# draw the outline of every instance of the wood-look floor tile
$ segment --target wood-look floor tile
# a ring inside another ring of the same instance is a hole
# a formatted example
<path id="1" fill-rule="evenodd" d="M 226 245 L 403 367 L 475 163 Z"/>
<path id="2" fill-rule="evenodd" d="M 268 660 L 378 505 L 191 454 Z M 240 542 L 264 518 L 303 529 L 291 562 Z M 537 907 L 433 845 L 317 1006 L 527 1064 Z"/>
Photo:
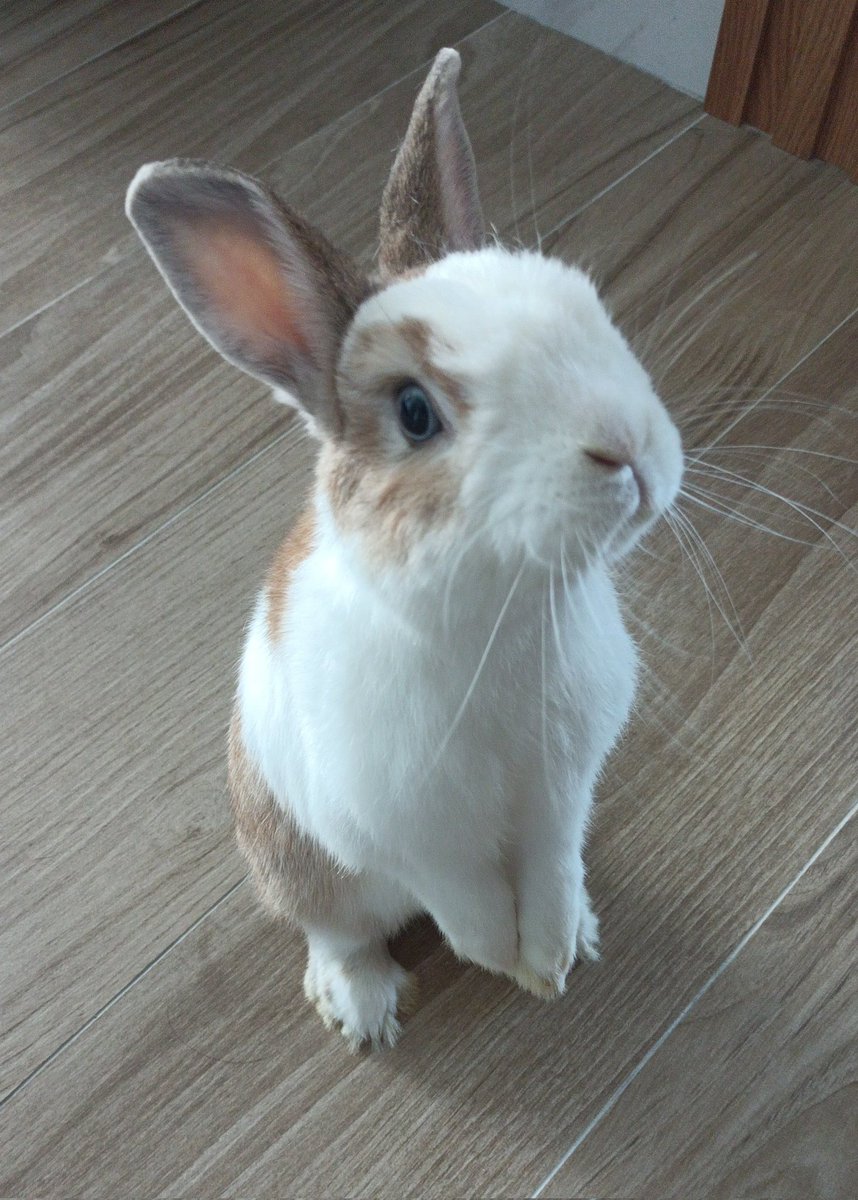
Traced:
<path id="1" fill-rule="evenodd" d="M 545 1189 L 544 1196 L 656 1196 L 669 1200 L 704 1195 L 715 1200 L 775 1196 L 782 1200 L 848 1200 L 858 1194 L 858 982 L 854 968 L 855 912 L 858 846 L 854 828 L 846 827 L 646 1066 L 618 1102 Z"/>
<path id="2" fill-rule="evenodd" d="M 136 0 L 133 5 L 124 0 L 66 0 L 61 5 L 49 0 L 5 0 L 0 11 L 0 108 L 69 72 L 89 60 L 168 17 L 189 4 L 189 0 Z"/>
<path id="3" fill-rule="evenodd" d="M 715 644 L 715 671 L 704 598 L 687 589 L 663 537 L 641 559 L 635 606 L 673 648 L 654 662 L 675 707 L 646 706 L 609 771 L 592 840 L 592 888 L 603 919 L 604 962 L 579 970 L 561 1004 L 544 1007 L 488 976 L 457 966 L 424 931 L 404 947 L 422 975 L 423 1001 L 396 1053 L 356 1061 L 301 1007 L 299 941 L 256 916 L 243 887 L 8 1104 L 2 1115 L 6 1153 L 2 1189 L 15 1195 L 68 1191 L 101 1196 L 141 1185 L 170 1194 L 337 1195 L 521 1194 L 536 1186 L 640 1058 L 853 804 L 851 754 L 858 675 L 848 567 L 812 527 L 806 544 L 750 537 L 742 527 L 714 520 L 706 540 L 726 569 L 754 663 L 729 642 Z M 61 729 L 47 745 L 33 746 L 31 699 L 24 688 L 12 742 L 31 747 L 29 846 L 44 845 L 46 900 L 24 888 L 9 921 L 2 961 L 18 950 L 17 1028 L 3 1056 L 21 1063 L 120 977 L 130 955 L 117 944 L 130 939 L 138 961 L 179 910 L 190 921 L 216 887 L 237 877 L 220 829 L 211 829 L 218 735 L 228 711 L 227 669 L 239 592 L 231 550 L 240 546 L 251 575 L 277 520 L 270 502 L 290 460 L 271 452 L 258 460 L 118 570 L 116 578 L 18 646 L 17 671 L 38 680 L 78 646 L 89 673 L 65 699 L 60 685 L 41 704 L 65 705 Z M 790 381 L 791 391 L 825 395 L 826 413 L 802 406 L 772 418 L 752 437 L 782 447 L 758 472 L 764 481 L 788 465 L 793 449 L 834 454 L 840 444 L 836 412 L 855 407 L 855 321 L 824 345 Z M 102 925 L 95 943 L 81 906 L 83 866 L 109 850 L 113 857 L 98 885 Z M 856 472 L 834 468 L 827 512 L 854 526 L 858 512 Z M 28 961 L 41 928 L 53 929 L 53 954 L 69 944 L 65 980 Z M 63 784 L 75 796 L 94 768 L 109 775 L 103 793 L 59 812 Z M 135 678 L 110 676 L 134 643 L 159 649 L 141 659 Z M 91 625 L 108 632 L 107 644 L 93 657 Z M 105 764 L 76 754 L 79 743 L 99 747 Z M 44 805 L 43 763 L 51 764 L 50 803 Z M 90 838 L 81 849 L 69 834 L 82 824 Z M 116 766 L 115 745 L 126 748 L 126 762 Z"/>
<path id="4" fill-rule="evenodd" d="M 4 1015 L 0 1064 L 0 1094 L 26 1074 L 242 874 L 233 851 L 224 791 L 224 737 L 242 630 L 267 561 L 308 487 L 310 457 L 297 440 L 298 429 L 251 471 L 230 482 L 2 656 L 3 757 L 7 765 L 0 812 L 4 835 L 0 849 L 0 1005 Z"/>
<path id="5" fill-rule="evenodd" d="M 0 339 L 4 402 L 0 416 L 0 524 L 11 586 L 0 620 L 0 640 L 16 633 L 284 429 L 289 415 L 266 400 L 264 388 L 217 360 L 184 318 L 138 245 L 122 262 Z M 486 213 L 506 235 L 535 218 L 544 229 L 597 193 L 693 116 L 693 103 L 632 69 L 611 62 L 588 48 L 511 15 L 480 30 L 462 43 L 465 64 L 462 97 L 478 158 Z M 284 196 L 321 225 L 333 239 L 369 266 L 374 249 L 378 205 L 392 152 L 402 134 L 420 79 L 420 70 L 283 156 L 266 174 Z M 527 153 L 522 145 L 505 146 L 516 123 L 516 88 L 530 82 L 521 63 L 541 63 L 561 83 L 527 121 L 535 174 L 531 191 Z M 561 135 L 569 113 L 581 113 L 581 133 L 568 143 Z M 518 182 L 511 188 L 511 160 Z"/>
<path id="6" fill-rule="evenodd" d="M 142 161 L 176 155 L 211 158 L 250 169 L 267 162 L 431 58 L 439 46 L 454 42 L 503 11 L 490 0 L 403 0 L 395 5 L 383 0 L 237 0 L 207 0 L 0 112 L 0 225 L 5 233 L 0 251 L 0 332 L 21 320 L 112 261 L 133 243 L 122 205 L 126 185 Z"/>

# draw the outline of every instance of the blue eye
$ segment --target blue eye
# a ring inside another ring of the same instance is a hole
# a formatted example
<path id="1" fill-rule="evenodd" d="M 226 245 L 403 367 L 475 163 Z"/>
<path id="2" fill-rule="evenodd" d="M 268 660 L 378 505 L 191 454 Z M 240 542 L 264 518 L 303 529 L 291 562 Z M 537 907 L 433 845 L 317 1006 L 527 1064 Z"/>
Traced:
<path id="1" fill-rule="evenodd" d="M 410 441 L 417 443 L 428 441 L 440 432 L 442 428 L 441 424 L 424 389 L 418 383 L 408 382 L 399 388 L 396 397 L 398 408 L 398 416 L 401 428 Z"/>

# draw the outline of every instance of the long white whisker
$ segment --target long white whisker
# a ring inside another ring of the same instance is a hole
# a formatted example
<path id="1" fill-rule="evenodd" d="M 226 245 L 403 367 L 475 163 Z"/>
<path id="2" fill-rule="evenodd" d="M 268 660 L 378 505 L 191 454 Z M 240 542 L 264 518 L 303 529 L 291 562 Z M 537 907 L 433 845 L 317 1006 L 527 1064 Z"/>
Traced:
<path id="1" fill-rule="evenodd" d="M 551 775 L 548 748 L 547 725 L 547 700 L 545 628 L 547 616 L 547 592 L 543 590 L 541 620 L 541 701 L 542 705 L 541 716 L 542 747 L 543 763 L 547 781 Z"/>
<path id="2" fill-rule="evenodd" d="M 476 687 L 505 615 L 511 603 L 524 571 L 525 561 L 523 560 L 509 590 L 496 619 L 469 686 L 445 736 L 441 741 L 429 770 L 430 773 L 437 764 L 459 724 Z"/>
<path id="3" fill-rule="evenodd" d="M 567 660 L 562 645 L 559 632 L 555 602 L 555 593 L 554 566 L 552 562 L 549 567 L 549 599 L 552 628 L 556 649 L 561 666 L 565 666 Z"/>
<path id="4" fill-rule="evenodd" d="M 832 414 L 826 412 L 822 406 L 817 411 L 809 406 L 785 408 L 780 402 L 764 399 L 750 401 L 738 412 L 735 406 L 729 408 L 719 404 L 708 406 L 700 406 L 694 411 L 683 414 L 674 412 L 674 419 L 680 429 L 691 437 L 696 437 L 698 428 L 704 424 L 710 424 L 715 415 L 720 419 L 727 417 L 731 420 L 730 429 L 737 429 L 746 418 L 757 413 L 773 413 L 789 417 L 795 415 L 804 417 L 815 425 L 823 425 L 835 435 L 840 435 L 837 425 L 830 418 Z M 717 440 L 712 448 L 718 445 Z"/>
<path id="5" fill-rule="evenodd" d="M 729 278 L 745 268 L 758 257 L 758 252 L 752 252 L 743 259 L 729 266 L 709 284 L 695 294 L 693 298 L 685 304 L 663 332 L 660 338 L 660 344 L 664 343 L 689 313 L 706 299 L 715 290 L 726 282 Z M 664 376 L 667 371 L 659 370 L 659 375 Z M 675 355 L 673 361 L 677 361 Z"/>
<path id="6" fill-rule="evenodd" d="M 740 618 L 723 575 L 715 559 L 705 541 L 687 513 L 679 512 L 678 514 L 687 527 L 689 533 L 696 541 L 720 584 L 721 588 L 735 620 L 735 628 L 716 598 L 716 603 L 725 622 L 733 633 L 739 645 L 751 662 L 753 659 L 742 626 Z"/>
<path id="7" fill-rule="evenodd" d="M 768 465 L 774 461 L 770 451 L 784 451 L 811 454 L 815 457 L 827 458 L 852 465 L 858 465 L 853 460 L 833 455 L 826 455 L 819 452 L 804 451 L 796 447 L 779 447 L 748 444 L 750 445 L 738 445 L 705 447 L 696 451 L 688 451 L 689 454 L 697 453 L 693 461 L 707 465 L 707 460 L 699 456 L 707 452 L 718 453 L 725 451 L 732 451 L 748 455 L 753 460 L 761 460 Z M 800 463 L 792 463 L 791 468 L 798 471 L 812 479 L 837 503 L 843 503 L 821 476 Z"/>
<path id="8" fill-rule="evenodd" d="M 688 559 L 703 586 L 710 626 L 711 656 L 711 672 L 714 679 L 716 646 L 714 617 L 713 612 L 713 595 L 700 563 L 699 557 L 687 531 L 682 524 L 682 513 L 675 507 L 665 514 L 666 523 L 676 539 L 683 557 Z"/>
<path id="9" fill-rule="evenodd" d="M 686 482 L 680 492 L 682 497 L 711 512 L 745 526 L 755 531 L 779 538 L 799 545 L 812 546 L 816 544 L 805 539 L 797 538 L 774 529 L 746 516 L 729 506 L 727 497 L 700 488 Z"/>
<path id="10" fill-rule="evenodd" d="M 464 561 L 466 554 L 491 526 L 491 519 L 487 520 L 468 537 L 464 539 L 448 573 L 441 609 L 442 621 L 444 628 L 449 628 L 449 607 L 455 578 Z"/>
<path id="11" fill-rule="evenodd" d="M 762 494 L 767 495 L 789 507 L 801 515 L 831 542 L 839 554 L 849 561 L 842 549 L 831 536 L 813 517 L 820 517 L 852 537 L 858 538 L 858 532 L 833 517 L 802 502 L 793 500 L 741 474 L 723 467 L 718 464 L 708 462 L 703 465 L 706 470 L 692 466 L 685 467 L 689 472 L 703 474 L 710 472 L 710 478 L 717 477 L 724 482 L 736 481 Z"/>

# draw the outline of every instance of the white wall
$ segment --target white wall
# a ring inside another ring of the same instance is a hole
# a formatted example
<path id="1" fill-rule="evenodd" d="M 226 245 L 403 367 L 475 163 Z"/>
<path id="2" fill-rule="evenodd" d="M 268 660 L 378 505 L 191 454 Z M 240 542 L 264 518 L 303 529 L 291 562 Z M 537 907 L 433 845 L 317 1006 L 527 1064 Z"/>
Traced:
<path id="1" fill-rule="evenodd" d="M 725 0 L 502 0 L 507 6 L 651 73 L 680 90 L 701 98 L 705 91 Z"/>

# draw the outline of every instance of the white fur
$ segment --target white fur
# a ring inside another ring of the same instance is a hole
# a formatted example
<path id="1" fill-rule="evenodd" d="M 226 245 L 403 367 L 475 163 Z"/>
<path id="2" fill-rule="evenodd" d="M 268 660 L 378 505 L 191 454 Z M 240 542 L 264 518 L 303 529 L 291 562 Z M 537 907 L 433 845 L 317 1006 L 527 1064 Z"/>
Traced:
<path id="1" fill-rule="evenodd" d="M 317 545 L 292 578 L 281 638 L 270 644 L 263 597 L 251 625 L 241 670 L 239 698 L 245 741 L 275 796 L 347 870 L 363 873 L 362 913 L 343 914 L 343 929 L 311 929 L 307 990 L 325 1014 L 334 1015 L 351 1039 L 393 1040 L 398 970 L 383 950 L 383 939 L 415 911 L 429 910 L 457 953 L 545 995 L 558 994 L 578 954 L 596 955 L 597 927 L 584 884 L 583 844 L 596 778 L 629 713 L 634 691 L 635 648 L 623 625 L 609 570 L 674 497 L 682 474 L 679 438 L 643 371 L 611 323 L 586 276 L 557 262 L 495 248 L 447 257 L 418 278 L 393 284 L 360 308 L 342 355 L 344 364 L 359 330 L 411 317 L 433 329 L 432 361 L 463 382 L 473 412 L 458 425 L 449 399 L 435 390 L 437 406 L 454 430 L 441 454 L 462 480 L 461 501 L 451 528 L 432 534 L 406 564 L 372 568 L 357 536 L 341 532 L 321 487 L 316 492 Z M 587 449 L 629 461 L 613 470 L 589 459 Z M 354 955 L 369 955 L 364 981 L 355 986 Z M 372 933 L 351 936 L 358 914 Z"/>

